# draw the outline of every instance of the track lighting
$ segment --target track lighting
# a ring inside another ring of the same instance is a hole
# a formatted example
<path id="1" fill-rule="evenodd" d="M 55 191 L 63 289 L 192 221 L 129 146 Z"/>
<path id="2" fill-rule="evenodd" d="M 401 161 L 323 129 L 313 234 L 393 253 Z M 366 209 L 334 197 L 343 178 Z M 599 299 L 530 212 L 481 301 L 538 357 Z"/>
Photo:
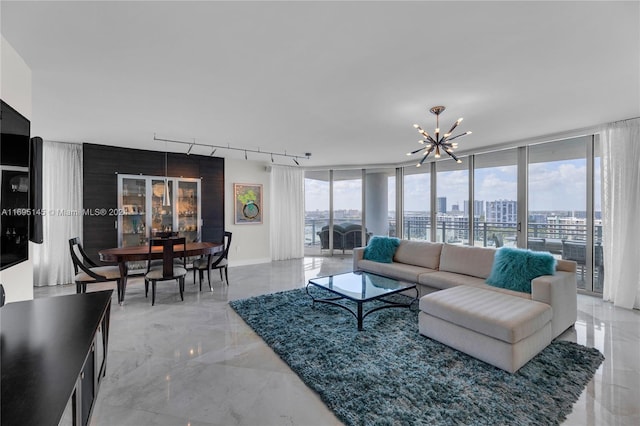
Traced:
<path id="1" fill-rule="evenodd" d="M 248 154 L 249 152 L 268 155 L 271 157 L 271 162 L 274 163 L 275 161 L 274 157 L 276 156 L 292 158 L 296 165 L 301 165 L 298 161 L 300 159 L 309 159 L 313 155 L 309 152 L 304 153 L 304 155 L 291 155 L 284 151 L 284 153 L 279 152 L 263 151 L 259 149 L 255 150 L 246 148 L 241 148 L 231 147 L 228 143 L 226 146 L 211 144 L 199 143 L 194 140 L 188 142 L 186 141 L 158 138 L 154 133 L 153 141 L 161 141 L 187 145 L 189 145 L 187 152 L 188 156 L 192 151 L 194 146 L 200 146 L 212 149 L 211 153 L 208 155 L 213 156 L 215 152 L 219 149 L 234 151 L 243 151 L 244 153 L 245 160 L 248 160 Z"/>

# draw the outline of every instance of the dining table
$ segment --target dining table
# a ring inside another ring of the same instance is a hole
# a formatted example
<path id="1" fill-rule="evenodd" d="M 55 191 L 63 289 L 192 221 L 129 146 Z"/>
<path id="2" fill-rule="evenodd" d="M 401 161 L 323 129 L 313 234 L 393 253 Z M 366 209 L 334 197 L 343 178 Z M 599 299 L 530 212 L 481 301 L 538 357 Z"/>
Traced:
<path id="1" fill-rule="evenodd" d="M 141 246 L 134 246 L 110 248 L 100 250 L 98 254 L 100 261 L 104 263 L 118 264 L 120 272 L 121 279 L 119 284 L 121 287 L 119 304 L 123 304 L 128 275 L 128 269 L 127 262 L 163 259 L 164 255 L 162 246 L 153 247 L 149 253 L 149 245 L 143 245 Z M 188 257 L 214 254 L 224 251 L 224 243 L 212 242 L 187 242 L 184 251 L 181 243 L 174 246 L 174 257 L 181 257 L 185 250 Z"/>

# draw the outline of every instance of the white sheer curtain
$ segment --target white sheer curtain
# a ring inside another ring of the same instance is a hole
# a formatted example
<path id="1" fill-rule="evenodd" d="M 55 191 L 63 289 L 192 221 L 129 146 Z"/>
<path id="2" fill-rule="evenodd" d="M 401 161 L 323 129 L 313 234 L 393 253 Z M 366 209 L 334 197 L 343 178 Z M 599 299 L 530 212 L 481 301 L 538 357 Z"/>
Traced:
<path id="1" fill-rule="evenodd" d="M 82 237 L 82 190 L 83 186 L 82 145 L 78 144 L 63 143 L 44 141 L 43 146 L 43 209 L 46 214 L 43 218 L 43 244 L 34 245 L 33 261 L 34 265 L 34 286 L 43 286 L 72 283 L 74 275 L 73 266 L 69 251 L 68 239 L 75 237 Z"/>
<path id="2" fill-rule="evenodd" d="M 272 260 L 283 260 L 295 258 L 300 258 L 304 256 L 304 171 L 298 168 L 278 166 L 273 166 L 271 172 L 271 196 L 270 203 L 272 212 L 270 222 L 271 256 Z"/>
<path id="3" fill-rule="evenodd" d="M 638 257 L 640 240 L 640 220 L 638 216 L 640 209 L 640 118 L 608 124 L 601 132 L 602 161 L 603 226 L 604 232 L 603 250 L 605 270 L 605 281 L 602 299 L 614 302 L 615 306 L 630 308 L 640 308 L 640 262 Z"/>

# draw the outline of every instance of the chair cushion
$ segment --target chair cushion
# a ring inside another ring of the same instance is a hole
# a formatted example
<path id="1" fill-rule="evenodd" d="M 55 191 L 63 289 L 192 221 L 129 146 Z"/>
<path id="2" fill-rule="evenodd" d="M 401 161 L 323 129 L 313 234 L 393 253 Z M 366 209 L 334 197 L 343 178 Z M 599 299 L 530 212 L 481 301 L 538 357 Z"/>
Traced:
<path id="1" fill-rule="evenodd" d="M 192 264 L 194 268 L 199 269 L 207 269 L 208 265 L 208 261 L 207 257 L 203 257 L 205 258 L 200 258 L 195 260 Z M 216 262 L 218 260 L 219 256 L 214 256 L 212 259 L 212 264 Z"/>
<path id="2" fill-rule="evenodd" d="M 118 266 L 102 266 L 98 267 L 90 268 L 91 271 L 103 277 L 107 280 L 117 280 L 121 278 L 120 270 Z M 92 282 L 97 280 L 84 272 L 80 272 L 74 277 L 74 281 L 79 282 Z"/>
<path id="3" fill-rule="evenodd" d="M 175 267 L 174 265 L 173 272 L 173 277 L 163 277 L 163 272 L 162 268 L 153 268 L 144 276 L 148 280 L 153 280 L 172 279 L 181 277 L 187 274 L 187 270 L 181 267 Z"/>

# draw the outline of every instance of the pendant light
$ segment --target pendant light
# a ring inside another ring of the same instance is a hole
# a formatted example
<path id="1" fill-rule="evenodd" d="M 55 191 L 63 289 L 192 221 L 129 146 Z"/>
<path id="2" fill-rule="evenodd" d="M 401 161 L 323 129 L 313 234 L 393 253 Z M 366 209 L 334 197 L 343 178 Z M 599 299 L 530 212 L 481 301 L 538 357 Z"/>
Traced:
<path id="1" fill-rule="evenodd" d="M 465 132 L 452 137 L 451 135 L 454 129 L 464 120 L 460 117 L 452 126 L 446 134 L 440 135 L 439 119 L 439 115 L 445 110 L 445 106 L 434 106 L 429 111 L 436 116 L 436 128 L 433 138 L 417 124 L 413 125 L 423 137 L 424 139 L 417 141 L 424 146 L 406 154 L 409 156 L 419 153 L 423 156 L 416 166 L 420 167 L 424 162 L 431 152 L 435 149 L 435 158 L 440 158 L 442 151 L 447 154 L 458 163 L 463 162 L 453 153 L 457 146 L 457 142 L 450 142 L 455 139 L 473 133 L 470 131 Z"/>

